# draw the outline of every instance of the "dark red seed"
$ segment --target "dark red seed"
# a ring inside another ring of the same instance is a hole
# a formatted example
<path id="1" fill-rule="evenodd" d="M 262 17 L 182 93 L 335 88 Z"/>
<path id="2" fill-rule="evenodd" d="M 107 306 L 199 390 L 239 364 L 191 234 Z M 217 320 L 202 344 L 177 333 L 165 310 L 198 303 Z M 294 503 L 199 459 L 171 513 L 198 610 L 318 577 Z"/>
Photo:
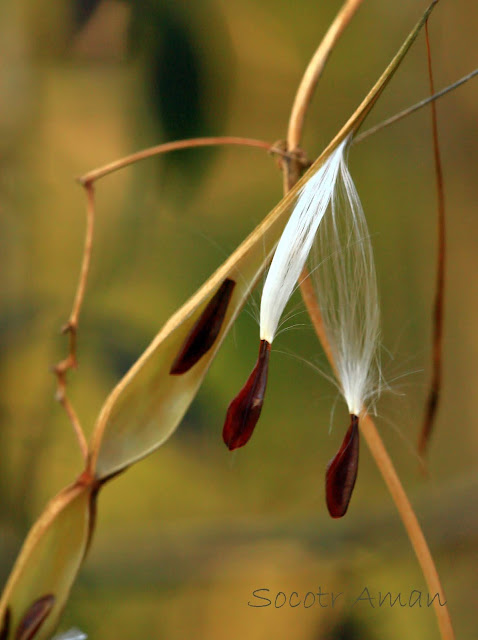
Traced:
<path id="1" fill-rule="evenodd" d="M 358 428 L 359 420 L 357 416 L 352 414 L 350 426 L 345 436 L 342 444 L 337 454 L 330 462 L 327 467 L 326 476 L 326 499 L 327 505 L 330 515 L 334 518 L 339 518 L 345 515 L 348 507 L 357 477 L 359 454 L 359 432 Z"/>
<path id="2" fill-rule="evenodd" d="M 247 381 L 240 392 L 229 405 L 223 430 L 223 440 L 231 451 L 246 444 L 250 438 L 261 413 L 267 382 L 268 368 L 271 345 L 265 340 L 261 340 L 258 358 L 256 364 Z"/>
<path id="3" fill-rule="evenodd" d="M 10 609 L 8 606 L 5 611 L 3 616 L 2 625 L 0 629 L 0 640 L 7 640 L 9 632 L 10 626 L 10 620 L 11 616 Z"/>
<path id="4" fill-rule="evenodd" d="M 15 635 L 15 640 L 33 640 L 36 634 L 51 611 L 55 602 L 55 598 L 51 593 L 35 600 L 23 616 L 17 628 Z"/>
<path id="5" fill-rule="evenodd" d="M 175 375 L 183 374 L 193 367 L 200 359 L 213 345 L 220 332 L 236 282 L 230 279 L 226 279 L 221 285 L 216 293 L 210 301 L 197 321 L 191 330 L 172 365 L 170 370 L 170 374 Z"/>

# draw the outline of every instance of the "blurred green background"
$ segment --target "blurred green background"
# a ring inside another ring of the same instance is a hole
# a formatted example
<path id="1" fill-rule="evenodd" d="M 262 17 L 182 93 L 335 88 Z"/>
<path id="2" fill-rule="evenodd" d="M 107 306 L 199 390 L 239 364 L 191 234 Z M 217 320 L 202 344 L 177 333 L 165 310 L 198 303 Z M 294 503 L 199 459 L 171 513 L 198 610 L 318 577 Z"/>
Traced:
<path id="1" fill-rule="evenodd" d="M 84 195 L 73 179 L 88 170 L 143 147 L 167 140 L 198 135 L 243 135 L 273 141 L 284 137 L 293 96 L 308 60 L 340 5 L 337 1 L 207 0 L 65 1 L 2 0 L 0 14 L 0 584 L 5 580 L 24 537 L 47 500 L 78 473 L 82 464 L 67 419 L 54 400 L 54 379 L 47 369 L 67 352 L 59 329 L 69 314 L 78 274 L 84 235 Z M 432 608 L 352 606 L 364 586 L 372 593 L 428 591 L 395 509 L 365 445 L 362 449 L 359 478 L 348 515 L 332 522 L 325 511 L 323 479 L 326 463 L 336 452 L 347 424 L 345 410 L 330 383 L 306 363 L 328 370 L 298 295 L 289 306 L 300 313 L 285 325 L 300 325 L 276 339 L 263 417 L 249 446 L 231 455 L 221 442 L 224 411 L 252 368 L 257 348 L 258 291 L 230 334 L 179 430 L 161 449 L 114 481 L 100 495 L 97 529 L 90 553 L 73 591 L 61 625 L 82 627 L 92 639 L 166 638 L 229 639 L 431 639 L 439 636 Z M 478 141 L 477 134 L 478 85 L 474 81 L 437 103 L 448 216 L 448 249 L 443 392 L 436 433 L 430 448 L 430 478 L 420 477 L 415 448 L 430 371 L 431 310 L 434 292 L 436 203 L 429 110 L 422 111 L 355 147 L 350 164 L 373 235 L 383 314 L 384 373 L 393 390 L 380 400 L 378 425 L 419 516 L 441 574 L 458 638 L 475 639 L 478 547 L 476 390 L 478 385 L 477 190 Z M 97 232 L 91 277 L 79 335 L 80 369 L 70 377 L 70 394 L 88 434 L 107 394 L 164 323 L 256 225 L 281 196 L 281 177 L 274 161 L 262 151 L 234 148 L 185 152 L 145 162 L 97 183 Z M 426 3 L 366 1 L 332 55 L 309 112 L 303 146 L 314 158 L 365 95 L 419 16 Z M 477 59 L 478 6 L 465 0 L 439 3 L 429 24 L 437 89 L 472 71 Z M 428 95 L 424 36 L 420 37 L 366 124 L 371 124 Z M 304 593 L 319 590 L 345 593 L 334 608 L 249 608 L 253 589 Z"/>

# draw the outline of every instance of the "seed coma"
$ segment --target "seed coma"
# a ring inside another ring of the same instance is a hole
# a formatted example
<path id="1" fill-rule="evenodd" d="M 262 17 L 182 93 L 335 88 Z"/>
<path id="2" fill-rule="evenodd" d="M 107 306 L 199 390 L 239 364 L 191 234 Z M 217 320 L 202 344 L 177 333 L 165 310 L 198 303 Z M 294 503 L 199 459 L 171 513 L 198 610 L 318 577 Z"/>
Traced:
<path id="1" fill-rule="evenodd" d="M 261 413 L 267 382 L 269 360 L 271 345 L 267 340 L 261 340 L 257 362 L 254 368 L 242 389 L 229 405 L 223 429 L 223 439 L 230 451 L 245 445 L 251 437 Z"/>
<path id="2" fill-rule="evenodd" d="M 50 613 L 55 603 L 55 598 L 52 594 L 48 594 L 34 601 L 23 616 L 17 628 L 14 638 L 14 640 L 33 640 L 42 625 Z"/>
<path id="3" fill-rule="evenodd" d="M 351 423 L 340 448 L 336 455 L 328 464 L 326 474 L 326 501 L 329 512 L 332 518 L 339 518 L 345 515 L 347 511 L 357 477 L 359 454 L 359 417 L 351 413 Z"/>
<path id="4" fill-rule="evenodd" d="M 228 278 L 223 282 L 198 319 L 188 335 L 171 367 L 170 372 L 171 375 L 180 375 L 190 370 L 213 345 L 219 335 L 236 282 Z"/>

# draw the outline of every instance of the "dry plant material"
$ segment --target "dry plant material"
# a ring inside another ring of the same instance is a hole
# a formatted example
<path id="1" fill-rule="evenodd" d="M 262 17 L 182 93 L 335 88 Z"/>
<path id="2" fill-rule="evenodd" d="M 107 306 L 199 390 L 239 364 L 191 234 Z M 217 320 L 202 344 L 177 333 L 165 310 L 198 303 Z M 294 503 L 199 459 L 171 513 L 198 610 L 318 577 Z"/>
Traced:
<path id="1" fill-rule="evenodd" d="M 436 105 L 434 101 L 430 104 L 432 124 L 434 159 L 434 164 L 436 180 L 437 202 L 437 233 L 438 241 L 436 275 L 436 288 L 433 315 L 432 366 L 432 376 L 426 405 L 424 421 L 419 439 L 418 450 L 420 455 L 424 456 L 435 424 L 442 384 L 443 330 L 445 294 L 446 240 L 446 223 L 444 185 L 439 143 Z M 430 86 L 430 93 L 434 95 L 434 87 L 428 27 L 428 22 L 425 26 L 428 70 Z"/>
<path id="2" fill-rule="evenodd" d="M 86 188 L 105 176 L 137 163 L 138 162 L 163 154 L 186 149 L 216 146 L 234 146 L 256 148 L 261 149 L 286 159 L 290 159 L 294 156 L 289 153 L 278 144 L 272 144 L 266 141 L 250 138 L 234 136 L 216 136 L 212 137 L 205 137 L 174 141 L 160 144 L 134 153 L 107 164 L 91 171 L 79 177 L 78 182 Z"/>
<path id="3" fill-rule="evenodd" d="M 3 621 L 1 633 L 5 635 L 5 640 L 15 640 L 19 638 L 50 639 L 58 623 L 59 616 L 64 607 L 74 580 L 81 565 L 93 530 L 94 522 L 95 502 L 97 491 L 94 480 L 85 476 L 59 493 L 48 505 L 27 536 L 4 590 L 0 602 L 0 616 Z"/>

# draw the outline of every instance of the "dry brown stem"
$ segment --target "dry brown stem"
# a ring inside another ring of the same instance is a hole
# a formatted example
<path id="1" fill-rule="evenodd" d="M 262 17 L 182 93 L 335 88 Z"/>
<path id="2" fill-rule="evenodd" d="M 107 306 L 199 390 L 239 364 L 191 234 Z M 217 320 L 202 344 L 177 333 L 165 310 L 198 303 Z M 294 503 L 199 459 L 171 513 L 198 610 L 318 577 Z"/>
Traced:
<path id="1" fill-rule="evenodd" d="M 329 28 L 309 63 L 303 76 L 295 97 L 290 116 L 287 136 L 288 150 L 294 150 L 300 146 L 306 115 L 318 81 L 322 73 L 329 56 L 333 50 L 336 43 L 364 0 L 347 0 L 344 4 Z"/>
<path id="2" fill-rule="evenodd" d="M 86 463 L 88 458 L 88 446 L 85 435 L 77 415 L 66 394 L 67 381 L 66 376 L 69 370 L 77 367 L 77 354 L 76 350 L 78 322 L 86 288 L 90 264 L 94 229 L 94 189 L 93 184 L 88 182 L 84 184 L 87 198 L 85 242 L 79 280 L 76 293 L 68 322 L 62 329 L 63 334 L 69 334 L 69 352 L 66 358 L 54 367 L 54 372 L 57 378 L 57 385 L 56 398 L 64 408 L 72 425 L 78 441 L 84 462 Z"/>
<path id="3" fill-rule="evenodd" d="M 94 182 L 107 175 L 134 163 L 165 153 L 183 149 L 212 146 L 229 146 L 227 145 L 259 148 L 286 158 L 290 155 L 281 147 L 279 143 L 271 144 L 266 141 L 250 138 L 231 136 L 225 136 L 221 137 L 205 137 L 182 140 L 165 143 L 148 148 L 124 157 L 101 167 L 90 171 L 77 179 L 83 186 Z"/>
<path id="4" fill-rule="evenodd" d="M 431 109 L 434 161 L 437 197 L 437 236 L 438 240 L 436 274 L 436 287 L 433 314 L 432 363 L 432 376 L 425 411 L 424 420 L 418 443 L 418 453 L 424 457 L 435 424 L 442 384 L 443 321 L 444 317 L 446 249 L 446 230 L 445 201 L 443 175 L 439 146 L 436 102 L 431 102 Z M 427 58 L 430 87 L 430 93 L 434 95 L 434 86 L 428 28 L 428 22 L 425 26 L 426 32 Z"/>

